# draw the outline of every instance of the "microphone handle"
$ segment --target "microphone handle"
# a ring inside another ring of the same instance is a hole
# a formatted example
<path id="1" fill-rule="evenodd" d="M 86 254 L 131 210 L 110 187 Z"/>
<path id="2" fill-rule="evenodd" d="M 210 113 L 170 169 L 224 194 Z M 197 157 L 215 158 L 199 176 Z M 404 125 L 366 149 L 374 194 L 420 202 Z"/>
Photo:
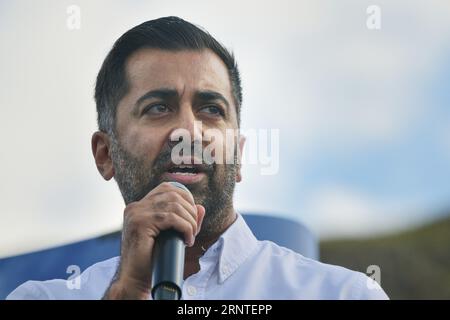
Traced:
<path id="1" fill-rule="evenodd" d="M 185 244 L 182 235 L 173 229 L 169 229 L 161 232 L 157 237 L 154 250 L 153 261 L 154 265 L 152 275 L 152 297 L 156 300 L 178 300 L 181 298 L 184 269 L 185 251 Z"/>

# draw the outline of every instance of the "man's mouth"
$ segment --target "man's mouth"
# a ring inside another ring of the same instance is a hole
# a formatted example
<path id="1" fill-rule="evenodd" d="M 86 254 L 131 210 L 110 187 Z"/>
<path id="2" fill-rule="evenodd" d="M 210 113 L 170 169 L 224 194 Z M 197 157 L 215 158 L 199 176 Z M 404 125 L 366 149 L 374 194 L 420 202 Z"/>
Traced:
<path id="1" fill-rule="evenodd" d="M 192 165 L 177 165 L 179 166 L 175 166 L 168 169 L 167 172 L 176 174 L 185 175 L 194 175 L 200 172 L 198 168 Z"/>
<path id="2" fill-rule="evenodd" d="M 182 164 L 178 165 L 172 164 L 167 169 L 163 176 L 166 179 L 170 181 L 175 181 L 179 182 L 183 184 L 191 184 L 199 182 L 206 177 L 206 167 L 202 164 L 192 164 L 194 165 L 186 164 Z"/>

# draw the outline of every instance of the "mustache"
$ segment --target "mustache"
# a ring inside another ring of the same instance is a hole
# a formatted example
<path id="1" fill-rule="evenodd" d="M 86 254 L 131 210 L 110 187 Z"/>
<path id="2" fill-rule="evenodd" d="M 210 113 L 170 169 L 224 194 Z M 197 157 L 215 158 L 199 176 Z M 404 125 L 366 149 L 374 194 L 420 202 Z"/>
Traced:
<path id="1" fill-rule="evenodd" d="M 172 158 L 172 153 L 173 147 L 166 144 L 161 151 L 154 161 L 152 170 L 154 174 L 159 175 L 163 174 L 166 171 L 167 167 L 173 163 Z M 202 169 L 205 173 L 210 174 L 214 172 L 216 165 L 216 163 L 208 164 L 203 161 L 203 149 L 197 150 L 200 148 L 194 148 L 194 145 L 191 145 L 191 149 L 190 158 L 202 159 Z"/>

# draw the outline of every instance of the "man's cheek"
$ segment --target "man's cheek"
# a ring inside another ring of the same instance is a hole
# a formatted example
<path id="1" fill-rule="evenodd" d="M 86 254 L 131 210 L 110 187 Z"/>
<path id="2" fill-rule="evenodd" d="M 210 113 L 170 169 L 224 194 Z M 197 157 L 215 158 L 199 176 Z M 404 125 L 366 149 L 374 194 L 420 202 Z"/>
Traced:
<path id="1" fill-rule="evenodd" d="M 203 151 L 203 159 L 206 164 L 216 164 L 221 165 L 227 163 L 227 158 L 229 158 L 229 149 L 233 147 L 228 145 L 233 143 L 231 138 L 231 143 L 227 143 L 227 135 L 222 131 L 218 129 L 208 129 L 204 134 L 203 138 L 207 143 Z"/>

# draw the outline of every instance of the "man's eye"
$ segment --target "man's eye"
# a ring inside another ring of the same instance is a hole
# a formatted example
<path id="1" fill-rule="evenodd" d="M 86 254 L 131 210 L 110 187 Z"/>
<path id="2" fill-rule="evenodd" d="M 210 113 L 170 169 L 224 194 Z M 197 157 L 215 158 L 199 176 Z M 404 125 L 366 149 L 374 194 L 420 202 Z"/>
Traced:
<path id="1" fill-rule="evenodd" d="M 152 105 L 146 106 L 143 112 L 145 114 L 161 114 L 166 113 L 170 111 L 168 107 L 166 105 L 160 104 L 156 104 Z"/>
<path id="2" fill-rule="evenodd" d="M 211 105 L 212 106 L 207 106 L 200 109 L 200 111 L 208 113 L 214 115 L 220 116 L 224 116 L 224 111 L 219 107 Z"/>

